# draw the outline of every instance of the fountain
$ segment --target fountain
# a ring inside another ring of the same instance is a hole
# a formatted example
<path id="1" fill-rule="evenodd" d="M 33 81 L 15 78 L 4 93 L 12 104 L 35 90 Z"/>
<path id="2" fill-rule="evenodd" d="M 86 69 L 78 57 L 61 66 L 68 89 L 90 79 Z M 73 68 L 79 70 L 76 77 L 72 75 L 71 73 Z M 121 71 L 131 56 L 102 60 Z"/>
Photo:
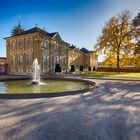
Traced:
<path id="1" fill-rule="evenodd" d="M 37 58 L 33 61 L 33 73 L 32 71 L 33 80 L 31 82 L 32 85 L 36 85 L 40 83 L 40 66 L 39 66 Z"/>
<path id="2" fill-rule="evenodd" d="M 32 69 L 32 82 L 28 77 L 27 79 L 25 78 L 22 79 L 22 77 L 13 79 L 12 80 L 9 78 L 4 78 L 3 81 L 0 81 L 0 98 L 3 96 L 5 99 L 5 96 L 9 96 L 10 98 L 14 96 L 13 95 L 15 95 L 15 97 L 24 95 L 23 96 L 25 97 L 26 95 L 30 97 L 39 97 L 44 95 L 42 94 L 47 94 L 43 97 L 49 97 L 56 96 L 56 94 L 62 96 L 66 93 L 66 95 L 72 95 L 76 93 L 83 93 L 87 91 L 92 90 L 94 87 L 95 83 L 90 81 L 80 79 L 72 78 L 59 78 L 51 77 L 51 76 L 47 78 L 46 77 L 42 79 L 42 83 L 40 80 L 40 66 L 37 59 L 36 58 L 33 62 Z M 10 95 L 12 94 L 12 96 Z M 33 85 L 35 86 L 32 86 Z M 4 93 L 6 94 L 3 94 Z M 35 93 L 37 94 L 34 94 Z"/>

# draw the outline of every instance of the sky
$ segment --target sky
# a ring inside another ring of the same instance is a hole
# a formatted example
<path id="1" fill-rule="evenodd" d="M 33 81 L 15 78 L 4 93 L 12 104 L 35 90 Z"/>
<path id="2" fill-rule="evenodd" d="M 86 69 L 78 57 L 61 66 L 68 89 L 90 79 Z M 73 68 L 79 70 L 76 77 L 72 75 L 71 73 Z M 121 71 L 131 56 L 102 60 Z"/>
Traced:
<path id="1" fill-rule="evenodd" d="M 19 17 L 21 17 L 21 25 L 27 30 L 36 26 L 36 23 L 39 28 L 44 28 L 48 32 L 59 32 L 59 33 L 63 40 L 71 44 L 73 44 L 79 48 L 85 47 L 90 50 L 94 50 L 94 46 L 99 35 L 100 35 L 103 28 L 106 22 L 110 17 L 119 15 L 122 11 L 126 10 L 130 10 L 132 14 L 132 18 L 136 16 L 140 10 L 140 0 L 2 0 L 0 3 L 0 14 L 1 12 L 0 19 L 0 57 L 6 56 L 6 50 L 5 41 L 3 38 L 11 35 L 11 31 L 14 26 L 18 24 Z M 102 61 L 104 56 L 99 56 L 98 61 Z"/>

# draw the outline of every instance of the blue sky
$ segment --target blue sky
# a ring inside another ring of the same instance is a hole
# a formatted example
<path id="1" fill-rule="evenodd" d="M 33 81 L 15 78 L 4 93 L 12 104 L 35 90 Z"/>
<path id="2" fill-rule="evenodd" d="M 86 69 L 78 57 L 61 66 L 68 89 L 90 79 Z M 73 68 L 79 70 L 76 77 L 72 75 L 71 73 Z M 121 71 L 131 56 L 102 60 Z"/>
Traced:
<path id="1" fill-rule="evenodd" d="M 140 9 L 140 0 L 4 0 L 6 1 L 1 1 L 0 6 L 0 14 L 1 12 L 0 20 L 0 56 L 6 56 L 5 44 L 4 37 L 10 36 L 12 28 L 18 23 L 18 17 L 21 16 L 21 23 L 24 28 L 27 29 L 34 27 L 37 23 L 39 28 L 45 28 L 49 32 L 55 32 L 55 31 L 59 32 L 63 40 L 71 44 L 73 44 L 80 48 L 85 47 L 89 49 L 89 50 L 93 50 L 93 47 L 96 42 L 97 38 L 101 33 L 101 31 L 104 26 L 106 21 L 112 16 L 117 15 L 126 9 L 130 10 L 132 13 L 132 17 L 136 16 Z M 102 61 L 102 56 L 100 56 L 98 61 Z"/>

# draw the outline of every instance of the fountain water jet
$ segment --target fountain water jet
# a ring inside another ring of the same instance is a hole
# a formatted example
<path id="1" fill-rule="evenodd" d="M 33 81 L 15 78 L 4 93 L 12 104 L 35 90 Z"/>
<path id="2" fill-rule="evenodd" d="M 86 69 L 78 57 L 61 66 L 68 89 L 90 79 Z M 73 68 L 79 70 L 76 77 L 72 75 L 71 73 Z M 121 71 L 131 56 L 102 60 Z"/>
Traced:
<path id="1" fill-rule="evenodd" d="M 32 65 L 33 71 L 32 73 L 33 79 L 31 82 L 32 85 L 36 85 L 40 83 L 40 66 L 39 66 L 37 58 L 33 61 L 33 67 Z"/>

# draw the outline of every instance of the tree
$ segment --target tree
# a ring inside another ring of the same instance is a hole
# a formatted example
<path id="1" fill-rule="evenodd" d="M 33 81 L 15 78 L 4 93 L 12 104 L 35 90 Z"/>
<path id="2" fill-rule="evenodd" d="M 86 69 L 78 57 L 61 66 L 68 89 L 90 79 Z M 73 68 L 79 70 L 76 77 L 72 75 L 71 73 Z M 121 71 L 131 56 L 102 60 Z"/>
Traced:
<path id="1" fill-rule="evenodd" d="M 135 41 L 136 49 L 135 50 L 135 54 L 140 53 L 140 11 L 137 16 L 132 20 L 132 25 L 134 26 L 134 30 L 135 28 L 133 35 L 134 33 Z"/>
<path id="2" fill-rule="evenodd" d="M 60 64 L 56 64 L 55 69 L 56 74 L 57 72 L 60 73 L 61 73 L 61 68 Z"/>
<path id="3" fill-rule="evenodd" d="M 135 66 L 135 61 L 134 57 L 130 57 L 126 55 L 125 56 L 125 57 L 120 58 L 119 63 L 120 66 L 122 67 L 126 67 L 132 65 L 130 66 Z M 103 61 L 101 65 L 104 67 L 104 66 L 107 67 L 105 66 L 111 67 L 115 67 L 117 63 L 116 60 L 116 58 L 114 57 L 108 56 L 110 57 L 108 57 Z"/>
<path id="4" fill-rule="evenodd" d="M 88 70 L 91 71 L 91 66 L 90 67 L 89 65 Z"/>
<path id="5" fill-rule="evenodd" d="M 71 72 L 75 72 L 75 65 L 71 65 Z"/>
<path id="6" fill-rule="evenodd" d="M 16 26 L 12 29 L 11 34 L 13 36 L 17 35 L 23 32 L 24 32 L 24 30 L 22 26 L 21 26 L 19 22 L 19 25 Z"/>
<path id="7" fill-rule="evenodd" d="M 83 65 L 80 66 L 80 71 L 83 71 L 84 69 Z"/>
<path id="8" fill-rule="evenodd" d="M 93 70 L 94 72 L 96 69 L 94 65 Z"/>
<path id="9" fill-rule="evenodd" d="M 119 72 L 120 64 L 120 58 L 124 57 L 126 54 L 130 56 L 131 55 L 133 55 L 134 45 L 134 43 L 132 43 L 132 36 L 133 38 L 132 30 L 133 30 L 132 26 L 129 22 L 130 18 L 130 12 L 126 10 L 127 11 L 122 12 L 118 17 L 112 17 L 106 24 L 102 31 L 102 35 L 98 38 L 96 46 L 95 46 L 97 50 L 99 53 L 103 53 L 107 56 L 114 57 L 116 58 L 117 71 Z"/>

